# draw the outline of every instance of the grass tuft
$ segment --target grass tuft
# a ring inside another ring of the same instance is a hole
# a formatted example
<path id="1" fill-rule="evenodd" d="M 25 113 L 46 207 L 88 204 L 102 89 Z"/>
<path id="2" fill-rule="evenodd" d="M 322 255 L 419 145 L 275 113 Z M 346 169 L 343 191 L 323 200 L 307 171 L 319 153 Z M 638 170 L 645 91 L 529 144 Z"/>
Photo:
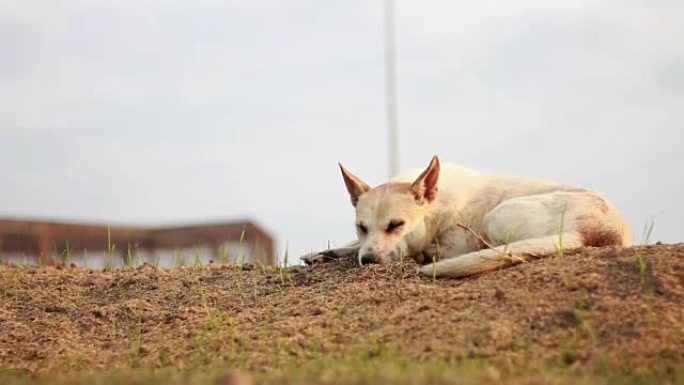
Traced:
<path id="1" fill-rule="evenodd" d="M 653 218 L 649 218 L 644 222 L 644 226 L 642 232 L 641 244 L 636 247 L 635 255 L 637 263 L 637 267 L 640 278 L 641 285 L 643 286 L 646 284 L 647 280 L 649 265 L 647 258 L 645 256 L 645 246 L 648 246 L 650 243 L 654 228 L 654 222 Z"/>
<path id="2" fill-rule="evenodd" d="M 200 247 L 197 244 L 194 248 L 193 252 L 194 258 L 194 266 L 197 267 L 201 267 L 202 265 L 202 260 Z"/>
<path id="3" fill-rule="evenodd" d="M 111 229 L 108 225 L 107 230 L 107 248 L 105 252 L 105 257 L 103 270 L 107 271 L 112 270 L 113 266 L 113 259 L 116 247 L 112 240 L 111 233 Z"/>
<path id="4" fill-rule="evenodd" d="M 71 261 L 72 257 L 71 251 L 68 240 L 65 240 L 65 248 L 63 252 L 63 260 L 65 265 L 69 265 Z"/>
<path id="5" fill-rule="evenodd" d="M 558 229 L 558 243 L 556 246 L 556 250 L 559 258 L 563 258 L 564 254 L 563 238 L 565 217 L 567 209 L 567 202 L 562 212 L 561 213 L 561 217 Z"/>

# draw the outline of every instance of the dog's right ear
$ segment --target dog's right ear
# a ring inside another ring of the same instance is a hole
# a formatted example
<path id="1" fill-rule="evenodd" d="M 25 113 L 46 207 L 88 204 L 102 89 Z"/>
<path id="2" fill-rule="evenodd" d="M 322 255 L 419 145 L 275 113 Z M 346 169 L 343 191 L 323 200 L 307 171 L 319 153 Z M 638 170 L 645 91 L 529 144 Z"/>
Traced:
<path id="1" fill-rule="evenodd" d="M 438 190 L 438 182 L 440 170 L 440 164 L 438 156 L 435 155 L 432 159 L 428 167 L 417 179 L 412 185 L 411 189 L 417 202 L 422 205 L 425 202 L 432 202 L 436 199 Z"/>
<path id="2" fill-rule="evenodd" d="M 349 172 L 342 164 L 339 164 L 346 187 L 351 199 L 352 205 L 356 207 L 359 197 L 364 193 L 370 190 L 369 186 L 357 177 Z"/>

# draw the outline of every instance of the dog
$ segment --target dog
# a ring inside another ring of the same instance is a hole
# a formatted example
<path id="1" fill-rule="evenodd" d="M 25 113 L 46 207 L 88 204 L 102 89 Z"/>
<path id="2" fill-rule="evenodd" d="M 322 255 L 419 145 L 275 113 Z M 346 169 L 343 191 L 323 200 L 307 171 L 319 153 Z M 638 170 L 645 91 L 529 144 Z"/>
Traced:
<path id="1" fill-rule="evenodd" d="M 308 255 L 302 258 L 309 263 L 336 256 L 355 254 L 360 265 L 383 264 L 403 258 L 412 258 L 421 265 L 420 273 L 433 276 L 464 277 L 526 261 L 531 258 L 542 257 L 584 246 L 627 246 L 632 244 L 632 237 L 628 225 L 613 204 L 596 192 L 517 175 L 483 173 L 453 164 L 440 165 L 439 157 L 434 156 L 428 167 L 393 179 L 387 183 L 372 188 L 340 164 L 340 169 L 356 215 L 357 240 L 345 247 Z"/>

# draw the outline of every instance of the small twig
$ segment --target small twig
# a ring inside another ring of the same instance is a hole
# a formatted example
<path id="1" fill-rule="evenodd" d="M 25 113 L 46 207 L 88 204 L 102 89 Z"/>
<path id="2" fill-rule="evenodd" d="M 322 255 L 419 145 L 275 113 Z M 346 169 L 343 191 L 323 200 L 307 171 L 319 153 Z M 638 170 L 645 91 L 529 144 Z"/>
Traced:
<path id="1" fill-rule="evenodd" d="M 495 250 L 495 247 L 490 244 L 481 236 L 474 231 L 470 226 L 459 223 L 457 223 L 457 226 L 462 228 L 470 233 L 479 241 L 485 246 L 490 249 Z"/>
<path id="2" fill-rule="evenodd" d="M 459 223 L 457 223 L 457 226 L 465 230 L 475 237 L 483 245 L 492 250 L 502 255 L 502 257 L 507 258 L 511 261 L 518 261 L 524 263 L 528 261 L 523 258 L 515 256 L 510 252 L 506 253 L 499 250 L 488 242 L 480 235 L 473 230 L 470 226 Z M 524 254 L 536 257 L 533 253 L 526 253 Z M 486 257 L 481 257 L 486 259 Z"/>

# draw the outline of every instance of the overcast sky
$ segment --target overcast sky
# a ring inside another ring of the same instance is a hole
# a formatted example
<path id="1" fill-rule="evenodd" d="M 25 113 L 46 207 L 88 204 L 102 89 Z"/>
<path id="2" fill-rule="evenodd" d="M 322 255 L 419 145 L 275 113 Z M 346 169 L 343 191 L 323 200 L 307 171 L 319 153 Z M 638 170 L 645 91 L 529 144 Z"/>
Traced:
<path id="1" fill-rule="evenodd" d="M 105 1 L 81 0 L 50 2 L 0 0 L 0 216 L 21 216 L 136 224 L 167 224 L 252 217 L 276 235 L 281 252 L 287 242 L 293 254 L 353 239 L 353 212 L 336 165 L 339 160 L 370 184 L 381 183 L 388 173 L 384 102 L 382 0 Z M 682 242 L 684 179 L 682 169 L 684 104 L 684 4 L 681 0 L 511 1 L 397 0 L 398 99 L 402 168 L 425 167 L 433 154 L 481 170 L 525 174 L 602 191 L 622 210 L 639 238 L 645 220 L 655 216 L 655 240 Z"/>

